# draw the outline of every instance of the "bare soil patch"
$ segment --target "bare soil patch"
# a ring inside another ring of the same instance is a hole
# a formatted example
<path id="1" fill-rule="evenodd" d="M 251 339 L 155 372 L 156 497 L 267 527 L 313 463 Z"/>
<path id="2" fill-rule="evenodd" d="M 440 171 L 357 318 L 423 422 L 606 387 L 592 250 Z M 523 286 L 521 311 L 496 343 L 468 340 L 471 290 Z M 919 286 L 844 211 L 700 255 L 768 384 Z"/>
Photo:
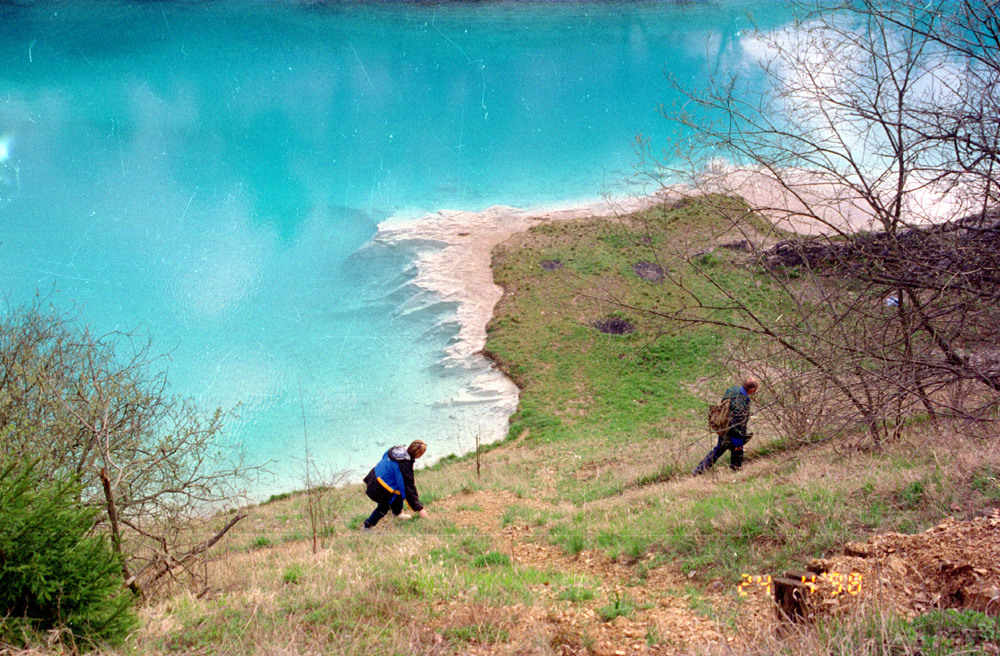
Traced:
<path id="1" fill-rule="evenodd" d="M 923 532 L 914 535 L 887 533 L 874 536 L 866 544 L 848 544 L 845 555 L 815 562 L 816 567 L 824 567 L 829 571 L 858 571 L 862 576 L 862 593 L 867 600 L 888 604 L 899 613 L 911 617 L 931 609 L 972 607 L 995 614 L 1000 613 L 1000 510 L 994 510 L 992 514 L 965 521 L 949 519 Z"/>
<path id="2" fill-rule="evenodd" d="M 812 574 L 807 580 L 812 590 L 807 596 L 806 609 L 810 618 L 850 614 L 866 608 L 892 613 L 911 618 L 934 609 L 968 608 L 994 615 L 1000 614 L 1000 511 L 996 510 L 990 515 L 964 521 L 949 519 L 923 532 L 911 535 L 892 532 L 872 536 L 867 543 L 847 543 L 843 555 L 811 561 L 806 567 Z M 747 581 L 743 591 L 747 594 L 739 614 L 762 636 L 776 635 L 775 629 L 780 625 L 771 587 L 764 575 Z"/>
<path id="3" fill-rule="evenodd" d="M 663 270 L 658 264 L 650 262 L 638 262 L 631 267 L 637 277 L 650 282 L 658 283 L 663 281 L 665 276 Z"/>

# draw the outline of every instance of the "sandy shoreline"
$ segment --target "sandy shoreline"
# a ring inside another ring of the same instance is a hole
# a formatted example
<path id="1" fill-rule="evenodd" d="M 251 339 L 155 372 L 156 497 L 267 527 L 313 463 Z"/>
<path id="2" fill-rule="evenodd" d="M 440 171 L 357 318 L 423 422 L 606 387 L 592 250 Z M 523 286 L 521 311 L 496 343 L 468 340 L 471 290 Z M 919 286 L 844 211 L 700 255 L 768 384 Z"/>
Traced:
<path id="1" fill-rule="evenodd" d="M 390 246 L 409 246 L 417 252 L 415 284 L 420 288 L 438 295 L 441 299 L 458 303 L 457 319 L 461 326 L 456 343 L 447 349 L 448 359 L 459 365 L 482 351 L 486 340 L 485 328 L 503 291 L 492 281 L 491 256 L 492 248 L 516 233 L 547 222 L 592 217 L 604 218 L 631 213 L 668 200 L 694 196 L 710 192 L 740 196 L 756 207 L 777 227 L 798 234 L 811 235 L 872 228 L 874 217 L 863 209 L 861 199 L 848 197 L 843 186 L 825 184 L 814 176 L 798 175 L 790 185 L 784 186 L 765 171 L 720 167 L 701 175 L 695 186 L 683 185 L 664 187 L 653 195 L 612 199 L 527 209 L 498 205 L 479 211 L 442 210 L 416 218 L 391 218 L 380 223 L 373 242 Z M 813 219 L 802 215 L 810 212 L 819 216 Z"/>
<path id="2" fill-rule="evenodd" d="M 476 372 L 471 391 L 477 398 L 493 398 L 493 407 L 509 416 L 515 411 L 519 396 L 518 387 L 482 354 L 486 341 L 486 327 L 504 291 L 492 279 L 491 252 L 494 247 L 516 233 L 547 222 L 592 217 L 606 217 L 633 212 L 662 201 L 661 195 L 615 201 L 599 201 L 564 206 L 523 209 L 505 206 L 493 206 L 478 212 L 442 210 L 416 219 L 389 219 L 379 224 L 374 242 L 389 246 L 410 246 L 417 252 L 415 286 L 457 305 L 456 318 L 460 326 L 456 341 L 446 349 L 445 364 L 466 367 Z M 490 435 L 489 440 L 502 439 L 503 435 Z"/>

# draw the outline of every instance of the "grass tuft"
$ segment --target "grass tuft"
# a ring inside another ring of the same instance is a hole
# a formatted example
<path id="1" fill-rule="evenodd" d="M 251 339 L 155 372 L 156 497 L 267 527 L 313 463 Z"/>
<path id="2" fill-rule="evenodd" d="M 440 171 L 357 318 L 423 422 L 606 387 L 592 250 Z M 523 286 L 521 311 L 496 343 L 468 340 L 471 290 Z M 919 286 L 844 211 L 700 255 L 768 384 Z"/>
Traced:
<path id="1" fill-rule="evenodd" d="M 610 599 L 608 604 L 597 609 L 598 616 L 605 622 L 609 622 L 618 617 L 631 617 L 636 609 L 634 602 L 626 596 L 623 596 L 616 592 Z"/>

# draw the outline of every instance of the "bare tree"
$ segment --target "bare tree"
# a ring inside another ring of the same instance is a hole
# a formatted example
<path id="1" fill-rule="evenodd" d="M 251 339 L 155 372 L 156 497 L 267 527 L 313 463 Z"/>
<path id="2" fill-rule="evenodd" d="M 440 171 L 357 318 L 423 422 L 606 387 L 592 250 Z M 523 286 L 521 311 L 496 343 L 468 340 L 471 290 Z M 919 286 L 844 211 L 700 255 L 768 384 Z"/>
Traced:
<path id="1" fill-rule="evenodd" d="M 334 469 L 323 471 L 315 464 L 310 454 L 304 398 L 300 380 L 299 385 L 300 404 L 303 426 L 303 447 L 304 451 L 303 476 L 307 498 L 307 509 L 312 535 L 312 552 L 317 553 L 322 539 L 334 534 L 338 514 L 336 506 L 330 503 L 327 494 L 346 483 L 349 477 L 349 471 L 342 469 L 338 470 Z"/>
<path id="2" fill-rule="evenodd" d="M 96 337 L 68 315 L 47 307 L 40 300 L 29 306 L 10 309 L 0 327 L 0 431 L 4 436 L 0 449 L 8 456 L 34 461 L 53 475 L 73 474 L 84 483 L 81 501 L 103 508 L 102 524 L 110 534 L 113 547 L 123 557 L 123 577 L 137 592 L 184 573 L 199 578 L 193 562 L 245 515 L 237 512 L 224 521 L 210 515 L 241 504 L 243 486 L 256 469 L 244 466 L 237 452 L 222 441 L 225 412 L 203 413 L 192 400 L 171 395 L 162 369 L 150 354 L 150 343 L 120 332 Z"/>
<path id="3" fill-rule="evenodd" d="M 664 269 L 671 281 L 687 293 L 684 305 L 659 313 L 673 325 L 697 323 L 737 329 L 751 336 L 750 351 L 765 355 L 777 384 L 799 393 L 822 395 L 824 419 L 862 422 L 877 439 L 895 434 L 903 417 L 916 409 L 974 417 L 1000 402 L 1000 357 L 993 337 L 1000 328 L 1000 185 L 997 174 L 1000 127 L 1000 22 L 997 2 L 893 2 L 853 0 L 839 6 L 799 4 L 797 22 L 779 32 L 753 34 L 764 83 L 738 76 L 714 80 L 705 92 L 688 92 L 684 108 L 663 110 L 666 117 L 685 126 L 689 135 L 664 157 L 653 157 L 643 142 L 643 172 L 717 209 L 729 235 L 741 237 L 751 278 L 769 294 L 748 299 L 705 261 L 704 247 L 685 249 L 669 242 L 660 258 L 681 256 L 689 266 L 685 273 Z M 650 213 L 645 230 L 662 230 L 655 213 Z M 947 391 L 966 385 L 960 403 Z"/>

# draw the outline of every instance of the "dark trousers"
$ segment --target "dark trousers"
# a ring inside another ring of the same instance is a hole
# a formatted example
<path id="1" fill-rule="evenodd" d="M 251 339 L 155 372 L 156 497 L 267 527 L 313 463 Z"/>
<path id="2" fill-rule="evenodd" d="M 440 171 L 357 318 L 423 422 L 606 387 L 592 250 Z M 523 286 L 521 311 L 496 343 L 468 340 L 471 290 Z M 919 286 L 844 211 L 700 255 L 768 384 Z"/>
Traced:
<path id="1" fill-rule="evenodd" d="M 391 510 L 394 515 L 398 515 L 402 512 L 403 506 L 403 500 L 401 495 L 393 495 L 387 492 L 384 496 L 380 495 L 378 499 L 374 499 L 378 505 L 368 518 L 364 521 L 364 526 L 369 528 L 373 527 Z"/>
<path id="2" fill-rule="evenodd" d="M 730 468 L 734 471 L 739 470 L 742 465 L 743 457 L 743 446 L 735 447 L 729 437 L 726 436 L 718 438 L 718 443 L 697 466 L 693 473 L 696 475 L 702 474 L 714 465 L 717 460 L 728 450 L 730 450 Z"/>

